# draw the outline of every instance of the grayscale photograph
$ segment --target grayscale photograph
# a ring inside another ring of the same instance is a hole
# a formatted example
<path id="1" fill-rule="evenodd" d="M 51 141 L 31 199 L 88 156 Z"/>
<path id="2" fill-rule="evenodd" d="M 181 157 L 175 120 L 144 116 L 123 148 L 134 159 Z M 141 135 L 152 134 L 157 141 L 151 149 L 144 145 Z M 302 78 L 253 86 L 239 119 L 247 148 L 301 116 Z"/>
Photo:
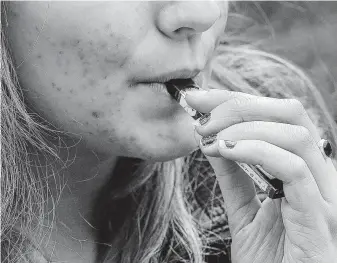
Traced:
<path id="1" fill-rule="evenodd" d="M 1 2 L 1 262 L 6 263 L 337 263 L 337 1 L 127 1 L 9 1 Z"/>

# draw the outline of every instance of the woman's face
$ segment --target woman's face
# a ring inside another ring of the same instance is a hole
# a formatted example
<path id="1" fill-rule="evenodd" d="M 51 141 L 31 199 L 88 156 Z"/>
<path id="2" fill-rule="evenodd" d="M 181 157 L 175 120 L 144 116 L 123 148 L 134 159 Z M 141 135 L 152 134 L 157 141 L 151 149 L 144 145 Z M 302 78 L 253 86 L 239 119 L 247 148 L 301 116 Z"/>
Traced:
<path id="1" fill-rule="evenodd" d="M 11 2 L 7 11 L 8 34 L 19 76 L 28 103 L 35 111 L 62 130 L 74 134 L 81 136 L 87 147 L 105 155 L 114 155 L 134 157 L 152 160 L 167 160 L 185 155 L 198 147 L 194 135 L 193 119 L 172 99 L 160 84 L 141 84 L 141 82 L 160 82 L 167 78 L 189 78 L 200 72 L 198 82 L 207 85 L 207 69 L 218 39 L 225 26 L 227 14 L 227 3 L 210 1 L 184 2 L 149 2 L 145 1 L 135 2 L 96 1 L 90 2 Z"/>

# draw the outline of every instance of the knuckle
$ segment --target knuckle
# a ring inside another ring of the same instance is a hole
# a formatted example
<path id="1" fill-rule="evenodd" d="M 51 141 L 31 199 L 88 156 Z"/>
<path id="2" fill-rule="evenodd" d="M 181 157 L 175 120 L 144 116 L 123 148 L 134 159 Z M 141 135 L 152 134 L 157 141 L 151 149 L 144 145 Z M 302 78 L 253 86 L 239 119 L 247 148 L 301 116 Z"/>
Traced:
<path id="1" fill-rule="evenodd" d="M 246 132 L 253 131 L 259 128 L 260 125 L 261 127 L 261 124 L 259 122 L 255 121 L 251 121 L 249 122 L 245 122 L 245 130 Z"/>
<path id="2" fill-rule="evenodd" d="M 293 126 L 293 129 L 294 139 L 299 142 L 299 144 L 303 145 L 307 147 L 311 147 L 314 145 L 314 141 L 313 136 L 312 136 L 310 131 L 306 127 L 300 126 Z"/>
<path id="3" fill-rule="evenodd" d="M 337 207 L 336 207 L 329 209 L 329 212 L 327 214 L 327 221 L 326 219 L 329 228 L 329 232 L 332 234 L 332 238 L 333 236 L 336 243 L 337 241 Z"/>
<path id="4" fill-rule="evenodd" d="M 301 117 L 306 116 L 306 112 L 305 108 L 301 102 L 297 99 L 287 99 L 286 102 L 287 105 L 285 106 L 289 107 L 291 114 L 297 118 Z"/>
<path id="5" fill-rule="evenodd" d="M 274 150 L 272 145 L 264 141 L 260 141 L 256 142 L 255 148 L 257 151 L 259 156 L 259 160 L 261 160 L 259 164 L 263 166 L 263 160 L 265 160 L 270 156 L 272 151 Z"/>
<path id="6" fill-rule="evenodd" d="M 308 171 L 309 169 L 307 163 L 300 157 L 297 156 L 295 157 L 296 156 L 292 157 L 290 162 L 292 166 L 292 169 L 297 178 L 297 182 L 299 180 L 305 180 L 308 176 Z"/>
<path id="7" fill-rule="evenodd" d="M 231 98 L 231 102 L 232 104 L 234 109 L 239 108 L 241 110 L 242 108 L 246 108 L 251 103 L 252 99 L 253 98 L 245 97 L 236 97 L 232 99 Z"/>
<path id="8" fill-rule="evenodd" d="M 243 122 L 247 120 L 249 115 L 250 115 L 252 109 L 256 103 L 258 103 L 256 98 L 251 97 L 247 96 L 242 96 L 244 97 L 237 97 L 230 100 L 229 108 L 226 109 L 229 110 L 230 114 L 234 116 L 238 116 L 239 122 Z"/>

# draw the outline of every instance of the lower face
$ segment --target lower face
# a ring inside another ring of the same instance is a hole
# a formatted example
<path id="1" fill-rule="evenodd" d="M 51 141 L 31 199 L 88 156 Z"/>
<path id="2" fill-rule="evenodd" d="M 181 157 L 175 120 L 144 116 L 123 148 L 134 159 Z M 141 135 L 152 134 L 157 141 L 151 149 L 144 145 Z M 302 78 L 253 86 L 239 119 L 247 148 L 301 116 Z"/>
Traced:
<path id="1" fill-rule="evenodd" d="M 212 56 L 217 38 L 224 27 L 224 21 L 220 21 L 191 40 L 185 39 L 176 40 L 163 35 L 156 24 L 156 17 L 167 4 L 163 2 L 116 2 L 13 2 L 9 4 L 8 15 L 8 34 L 18 72 L 20 82 L 28 102 L 37 113 L 61 130 L 82 138 L 88 148 L 106 156 L 124 156 L 159 161 L 165 161 L 186 155 L 197 148 L 194 132 L 193 120 L 164 89 L 159 89 L 151 85 L 139 84 L 136 80 L 172 71 L 177 69 L 196 68 L 202 71 L 200 75 L 207 82 L 207 65 Z"/>

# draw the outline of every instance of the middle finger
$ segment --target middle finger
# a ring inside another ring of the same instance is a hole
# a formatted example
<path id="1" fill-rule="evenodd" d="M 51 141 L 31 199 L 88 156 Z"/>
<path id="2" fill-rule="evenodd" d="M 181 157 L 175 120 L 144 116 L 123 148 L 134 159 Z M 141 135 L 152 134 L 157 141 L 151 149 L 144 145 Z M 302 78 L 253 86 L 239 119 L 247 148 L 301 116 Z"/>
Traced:
<path id="1" fill-rule="evenodd" d="M 307 129 L 301 126 L 279 123 L 257 121 L 253 122 L 246 122 L 233 125 L 219 132 L 217 137 L 220 139 L 236 141 L 241 140 L 261 140 L 275 145 L 301 157 L 307 164 L 313 175 L 323 197 L 327 201 L 336 200 L 337 194 L 335 190 L 337 183 L 337 177 L 331 175 L 325 160 L 320 150 L 314 140 L 311 136 Z"/>

